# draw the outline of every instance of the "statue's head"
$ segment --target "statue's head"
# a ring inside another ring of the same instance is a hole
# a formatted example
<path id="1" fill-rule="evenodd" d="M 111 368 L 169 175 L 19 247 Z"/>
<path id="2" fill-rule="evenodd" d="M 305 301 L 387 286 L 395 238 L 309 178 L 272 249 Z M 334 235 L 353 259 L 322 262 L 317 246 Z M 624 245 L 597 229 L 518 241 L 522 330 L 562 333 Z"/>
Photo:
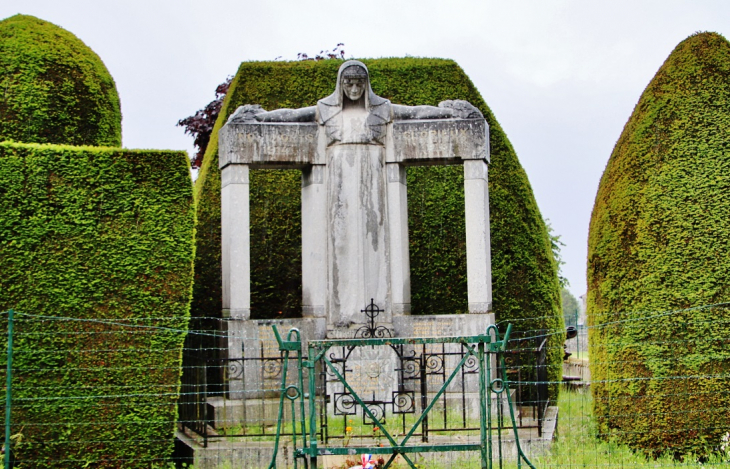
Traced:
<path id="1" fill-rule="evenodd" d="M 362 66 L 356 63 L 348 66 L 342 70 L 341 77 L 341 84 L 344 95 L 352 101 L 356 101 L 362 97 L 368 85 L 368 74 L 366 69 Z"/>

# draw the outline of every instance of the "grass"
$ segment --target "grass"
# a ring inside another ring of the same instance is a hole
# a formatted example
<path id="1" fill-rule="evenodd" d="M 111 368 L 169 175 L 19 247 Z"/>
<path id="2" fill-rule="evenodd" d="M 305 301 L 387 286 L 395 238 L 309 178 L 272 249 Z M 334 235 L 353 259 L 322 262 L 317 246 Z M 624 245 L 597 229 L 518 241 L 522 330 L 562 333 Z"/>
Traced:
<path id="1" fill-rule="evenodd" d="M 678 461 L 668 457 L 649 459 L 640 454 L 634 453 L 626 446 L 600 440 L 596 438 L 596 428 L 592 413 L 592 398 L 590 392 L 570 392 L 562 391 L 559 402 L 559 416 L 558 437 L 548 454 L 532 461 L 537 469 L 557 468 L 606 468 L 635 469 L 673 467 L 730 467 L 730 455 L 717 456 L 702 464 L 691 457 L 686 457 L 684 461 Z M 513 469 L 517 464 L 505 465 L 505 469 Z"/>
<path id="2" fill-rule="evenodd" d="M 633 452 L 625 446 L 596 439 L 596 429 L 592 413 L 592 398 L 589 391 L 583 392 L 562 391 L 559 403 L 559 419 L 558 436 L 554 442 L 549 453 L 541 457 L 533 458 L 531 462 L 538 469 L 558 468 L 563 469 L 596 468 L 607 469 L 650 469 L 676 467 L 730 467 L 730 454 L 726 453 L 724 457 L 716 456 L 703 463 L 699 463 L 695 458 L 686 457 L 684 461 L 678 461 L 668 457 L 649 459 Z M 418 465 L 426 469 L 478 469 L 480 465 L 477 455 L 465 454 L 463 458 L 458 457 L 446 464 L 430 463 L 426 462 Z M 501 469 L 514 469 L 518 467 L 515 461 L 504 461 Z M 500 468 L 499 461 L 494 461 L 494 469 Z M 407 467 L 401 464 L 396 469 Z M 522 468 L 530 467 L 523 463 Z M 427 457 L 421 460 L 428 461 Z"/>

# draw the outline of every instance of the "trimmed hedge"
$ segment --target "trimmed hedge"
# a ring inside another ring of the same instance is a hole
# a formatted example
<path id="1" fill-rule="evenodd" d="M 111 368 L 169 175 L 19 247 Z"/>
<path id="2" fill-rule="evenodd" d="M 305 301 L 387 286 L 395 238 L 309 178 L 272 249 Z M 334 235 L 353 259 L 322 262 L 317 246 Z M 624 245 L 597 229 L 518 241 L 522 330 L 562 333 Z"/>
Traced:
<path id="1" fill-rule="evenodd" d="M 699 33 L 681 42 L 672 52 L 642 94 L 615 147 L 600 182 L 590 225 L 588 261 L 588 318 L 591 325 L 590 344 L 595 412 L 600 432 L 648 453 L 708 452 L 718 443 L 720 436 L 730 428 L 729 355 L 726 341 L 730 333 L 727 308 L 701 308 L 662 316 L 654 313 L 730 301 L 730 222 L 730 139 L 730 42 L 716 33 Z M 725 375 L 718 379 L 702 378 L 709 375 Z"/>
<path id="2" fill-rule="evenodd" d="M 44 320 L 19 314 L 14 334 L 13 433 L 23 433 L 23 439 L 15 454 L 17 468 L 58 467 L 84 467 L 85 461 L 98 468 L 150 468 L 172 454 L 183 341 L 188 322 L 192 283 L 195 214 L 188 159 L 185 152 L 7 143 L 0 144 L 0 312 L 12 308 L 21 313 L 61 318 Z M 3 338 L 0 342 L 4 370 L 7 343 Z M 7 318 L 2 318 L 0 336 L 6 337 Z M 172 328 L 178 331 L 146 328 L 142 326 Z"/>
<path id="3" fill-rule="evenodd" d="M 425 104 L 436 105 L 445 99 L 464 99 L 479 107 L 490 125 L 491 160 L 489 180 L 491 217 L 494 308 L 498 321 L 520 321 L 515 325 L 523 331 L 541 329 L 559 331 L 551 340 L 552 378 L 559 379 L 562 360 L 563 324 L 560 306 L 560 290 L 547 232 L 526 176 L 509 141 L 491 111 L 461 68 L 452 60 L 413 58 L 363 59 L 370 71 L 373 91 L 395 103 L 409 105 Z M 221 306 L 220 277 L 220 172 L 218 168 L 218 131 L 238 105 L 257 103 L 268 110 L 308 106 L 332 92 L 341 60 L 291 62 L 243 62 L 233 80 L 212 135 L 195 187 L 199 216 L 193 308 L 193 315 L 220 317 Z M 413 314 L 467 312 L 463 176 L 461 166 L 435 166 L 408 169 Z M 301 314 L 300 194 L 300 179 L 297 171 L 256 170 L 251 172 L 252 317 L 265 318 Z M 274 219 L 263 216 L 266 209 L 270 215 L 280 211 Z"/>
<path id="4" fill-rule="evenodd" d="M 73 34 L 53 24 L 28 15 L 16 15 L 0 21 L 0 89 L 4 90 L 0 104 L 0 141 L 11 140 L 23 142 L 65 144 L 72 145 L 121 146 L 121 115 L 119 99 L 114 81 L 99 57 Z"/>

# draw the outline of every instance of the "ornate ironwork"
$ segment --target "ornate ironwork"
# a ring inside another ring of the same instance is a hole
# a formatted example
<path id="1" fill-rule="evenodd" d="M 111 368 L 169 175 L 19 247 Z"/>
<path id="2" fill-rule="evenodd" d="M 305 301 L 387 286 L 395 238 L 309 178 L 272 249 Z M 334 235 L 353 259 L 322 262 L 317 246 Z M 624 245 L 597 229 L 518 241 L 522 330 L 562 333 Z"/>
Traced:
<path id="1" fill-rule="evenodd" d="M 478 373 L 478 362 L 475 357 L 471 356 L 469 356 L 465 362 L 463 366 L 463 373 L 466 374 L 474 374 Z"/>
<path id="2" fill-rule="evenodd" d="M 243 376 L 244 368 L 244 364 L 242 359 L 237 359 L 235 360 L 231 360 L 227 365 L 227 379 L 241 379 Z"/>
<path id="3" fill-rule="evenodd" d="M 282 358 L 268 358 L 263 360 L 263 379 L 274 379 L 279 377 L 281 373 L 282 369 Z"/>
<path id="4" fill-rule="evenodd" d="M 398 414 L 415 413 L 415 391 L 404 391 L 402 392 L 393 392 L 392 403 L 393 414 Z"/>
<path id="5" fill-rule="evenodd" d="M 363 402 L 372 415 L 382 424 L 387 424 L 386 417 L 385 408 L 388 403 L 384 401 L 376 400 L 369 401 L 363 401 Z M 376 423 L 367 413 L 363 411 L 362 414 L 362 423 L 366 425 L 372 425 Z"/>
<path id="6" fill-rule="evenodd" d="M 356 415 L 357 411 L 357 403 L 351 394 L 347 393 L 334 393 L 334 415 Z"/>
<path id="7" fill-rule="evenodd" d="M 380 309 L 374 302 L 372 297 L 370 304 L 360 311 L 366 315 L 368 319 L 367 324 L 357 329 L 353 338 L 369 339 L 367 338 L 388 338 L 392 337 L 391 331 L 385 326 L 375 326 L 375 320 L 384 310 Z"/>

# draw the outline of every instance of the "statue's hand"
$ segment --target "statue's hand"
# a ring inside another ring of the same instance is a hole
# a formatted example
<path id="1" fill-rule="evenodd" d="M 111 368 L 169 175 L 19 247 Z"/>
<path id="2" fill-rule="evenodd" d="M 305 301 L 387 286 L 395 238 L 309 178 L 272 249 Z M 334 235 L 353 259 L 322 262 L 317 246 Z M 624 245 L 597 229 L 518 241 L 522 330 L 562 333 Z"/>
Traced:
<path id="1" fill-rule="evenodd" d="M 467 119 L 478 118 L 482 118 L 483 116 L 479 109 L 468 102 L 463 100 L 446 100 L 439 103 L 438 107 L 443 108 L 452 109 L 454 114 L 453 118 Z"/>
<path id="2" fill-rule="evenodd" d="M 229 118 L 227 122 L 230 123 L 246 123 L 255 122 L 256 120 L 255 115 L 266 112 L 260 105 L 257 104 L 253 105 L 247 104 L 243 106 L 239 106 L 233 114 Z"/>

